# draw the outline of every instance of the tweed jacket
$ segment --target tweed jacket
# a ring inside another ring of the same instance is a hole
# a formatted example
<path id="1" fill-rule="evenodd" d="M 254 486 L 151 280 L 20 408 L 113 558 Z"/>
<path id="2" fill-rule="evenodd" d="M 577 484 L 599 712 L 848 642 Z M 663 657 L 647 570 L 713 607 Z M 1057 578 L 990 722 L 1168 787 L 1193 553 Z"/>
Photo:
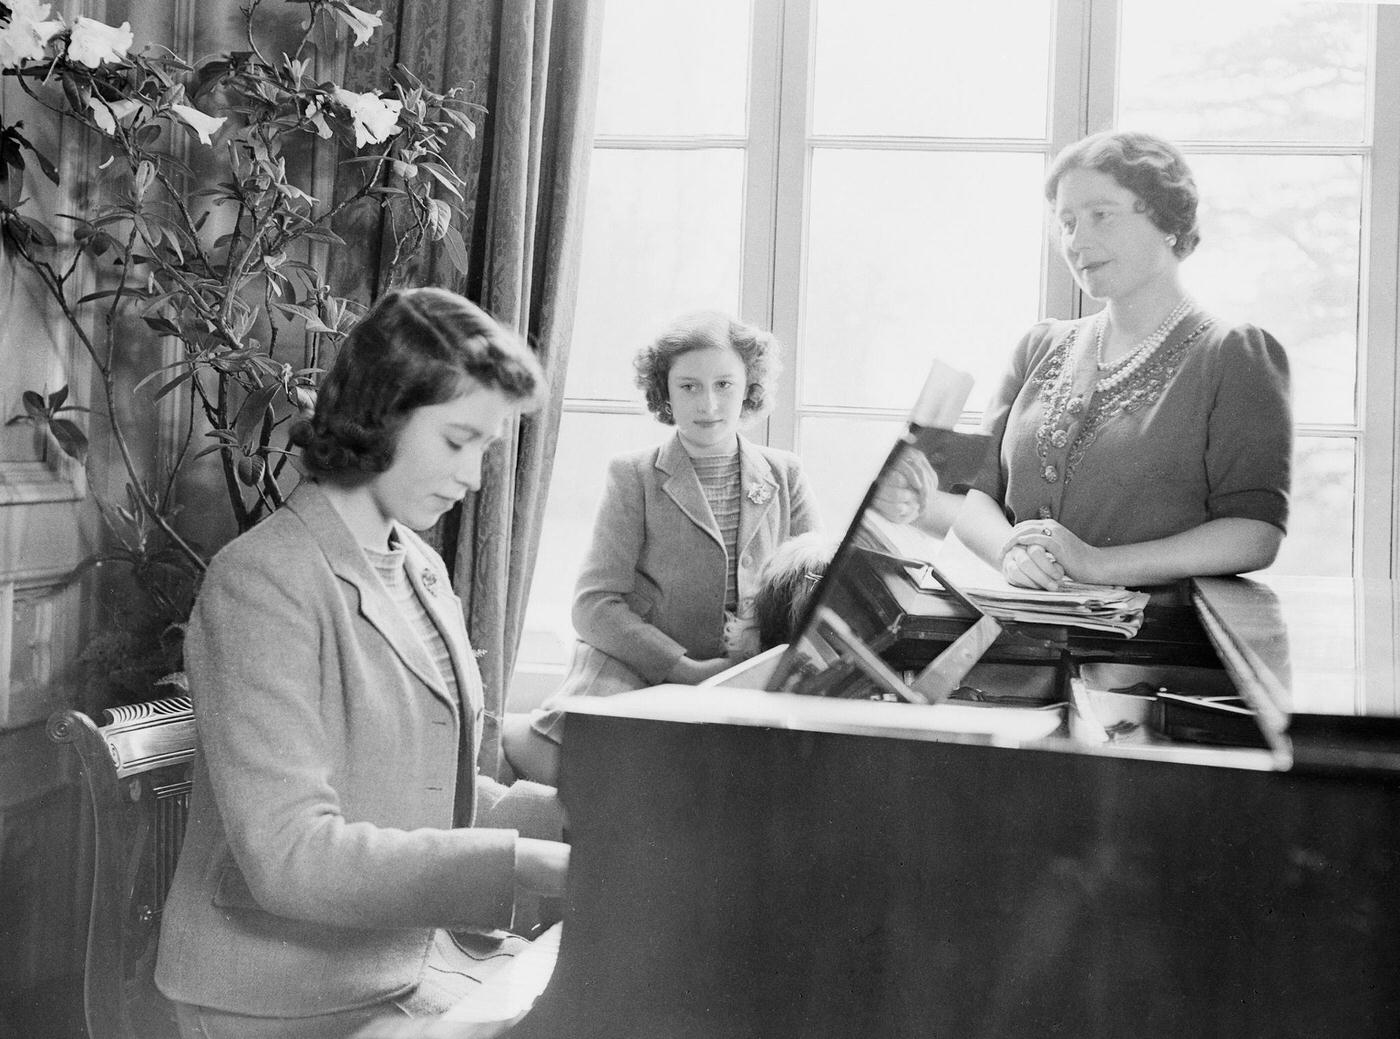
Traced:
<path id="1" fill-rule="evenodd" d="M 681 655 L 702 659 L 724 656 L 725 596 L 728 562 L 722 538 L 692 463 L 677 435 L 657 446 L 612 458 L 590 548 L 578 581 L 571 619 L 583 644 L 558 696 L 606 692 L 662 682 Z M 740 436 L 740 502 L 737 572 L 740 618 L 751 618 L 761 569 L 782 541 L 817 527 L 815 506 L 795 454 L 755 444 Z"/>
<path id="2" fill-rule="evenodd" d="M 294 1018 L 370 1005 L 414 989 L 421 976 L 435 927 L 507 927 L 513 913 L 515 844 L 518 834 L 559 839 L 562 818 L 552 789 L 526 783 L 507 789 L 475 773 L 483 705 L 479 675 L 443 562 L 419 538 L 401 528 L 410 577 L 444 632 L 459 692 L 451 696 L 423 641 L 396 605 L 331 503 L 315 483 L 304 482 L 280 511 L 224 548 L 212 562 L 187 629 L 186 654 L 198 739 L 188 830 L 164 915 L 156 978 L 163 993 L 176 1000 L 249 1015 Z M 522 829 L 487 828 L 514 815 L 530 821 Z"/>

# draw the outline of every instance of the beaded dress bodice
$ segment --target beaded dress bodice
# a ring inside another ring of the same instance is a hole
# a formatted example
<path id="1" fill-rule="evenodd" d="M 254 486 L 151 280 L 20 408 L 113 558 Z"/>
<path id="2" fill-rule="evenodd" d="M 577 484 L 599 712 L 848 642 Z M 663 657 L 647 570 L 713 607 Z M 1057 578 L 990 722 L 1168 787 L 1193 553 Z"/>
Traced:
<path id="1" fill-rule="evenodd" d="M 1080 327 L 1073 328 L 1045 357 L 1029 379 L 1037 385 L 1042 417 L 1034 435 L 1043 479 L 1047 484 L 1070 483 L 1084 456 L 1105 425 L 1116 416 L 1154 403 L 1161 395 L 1191 347 L 1210 326 L 1212 320 L 1201 314 L 1181 323 L 1157 351 L 1126 378 L 1104 386 L 1091 339 L 1079 336 Z"/>

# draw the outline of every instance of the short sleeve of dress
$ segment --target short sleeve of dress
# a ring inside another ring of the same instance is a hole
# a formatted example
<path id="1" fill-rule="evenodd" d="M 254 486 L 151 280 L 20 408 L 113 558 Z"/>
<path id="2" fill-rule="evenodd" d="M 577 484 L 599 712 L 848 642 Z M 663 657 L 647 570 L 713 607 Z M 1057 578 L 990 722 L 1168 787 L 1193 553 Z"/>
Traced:
<path id="1" fill-rule="evenodd" d="M 974 489 L 982 492 L 1000 504 L 1005 504 L 1007 488 L 1006 474 L 1001 461 L 1003 442 L 1012 407 L 1023 388 L 1029 374 L 1053 339 L 1054 323 L 1047 321 L 1033 326 L 1022 338 L 1013 351 L 1010 364 L 988 404 L 983 421 L 983 432 L 989 435 L 990 439 L 980 472 L 969 485 L 949 488 L 956 492 Z"/>
<path id="2" fill-rule="evenodd" d="M 1264 521 L 1286 530 L 1289 508 L 1293 427 L 1291 409 L 1289 364 L 1283 348 L 1269 333 L 1251 325 L 1242 325 L 1228 331 L 1220 344 L 1218 392 L 1210 412 L 1206 466 L 1210 490 L 1207 505 L 1211 518 L 1246 518 Z"/>

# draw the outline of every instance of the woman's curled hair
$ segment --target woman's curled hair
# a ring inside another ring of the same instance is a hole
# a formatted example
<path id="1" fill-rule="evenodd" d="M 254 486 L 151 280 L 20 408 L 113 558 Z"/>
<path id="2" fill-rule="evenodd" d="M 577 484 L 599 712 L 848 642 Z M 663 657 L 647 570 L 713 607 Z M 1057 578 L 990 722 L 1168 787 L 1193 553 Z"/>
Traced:
<path id="1" fill-rule="evenodd" d="M 527 344 L 466 298 L 444 289 L 430 287 L 391 291 L 376 302 L 348 333 L 318 389 L 313 417 L 296 423 L 289 439 L 300 448 L 303 465 L 314 475 L 354 483 L 387 469 L 393 462 L 398 435 L 414 410 L 454 399 L 475 384 L 498 391 L 528 411 L 537 406 L 547 389 L 540 365 Z"/>
<path id="2" fill-rule="evenodd" d="M 1139 199 L 1140 208 L 1158 229 L 1176 238 L 1171 248 L 1178 258 L 1184 258 L 1194 251 L 1201 239 L 1197 216 L 1199 194 L 1192 172 L 1180 150 L 1170 142 L 1150 134 L 1133 131 L 1108 131 L 1087 137 L 1063 149 L 1055 158 L 1045 180 L 1045 196 L 1053 205 L 1061 178 L 1070 170 L 1083 169 L 1107 174 Z"/>

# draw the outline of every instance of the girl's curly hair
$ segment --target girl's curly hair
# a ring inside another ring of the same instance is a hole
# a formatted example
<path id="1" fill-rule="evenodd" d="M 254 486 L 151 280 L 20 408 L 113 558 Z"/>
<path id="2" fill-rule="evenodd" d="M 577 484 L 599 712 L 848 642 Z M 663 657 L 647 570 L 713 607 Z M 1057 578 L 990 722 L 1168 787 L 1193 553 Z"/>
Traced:
<path id="1" fill-rule="evenodd" d="M 668 380 L 669 372 L 676 358 L 691 351 L 710 348 L 733 349 L 743 360 L 746 372 L 746 391 L 741 414 L 746 417 L 762 413 L 770 406 L 770 390 L 780 369 L 780 346 L 770 333 L 740 322 L 719 311 L 702 311 L 679 318 L 652 342 L 641 348 L 634 357 L 635 383 L 643 392 L 647 407 L 663 424 L 674 425 L 669 398 Z"/>

